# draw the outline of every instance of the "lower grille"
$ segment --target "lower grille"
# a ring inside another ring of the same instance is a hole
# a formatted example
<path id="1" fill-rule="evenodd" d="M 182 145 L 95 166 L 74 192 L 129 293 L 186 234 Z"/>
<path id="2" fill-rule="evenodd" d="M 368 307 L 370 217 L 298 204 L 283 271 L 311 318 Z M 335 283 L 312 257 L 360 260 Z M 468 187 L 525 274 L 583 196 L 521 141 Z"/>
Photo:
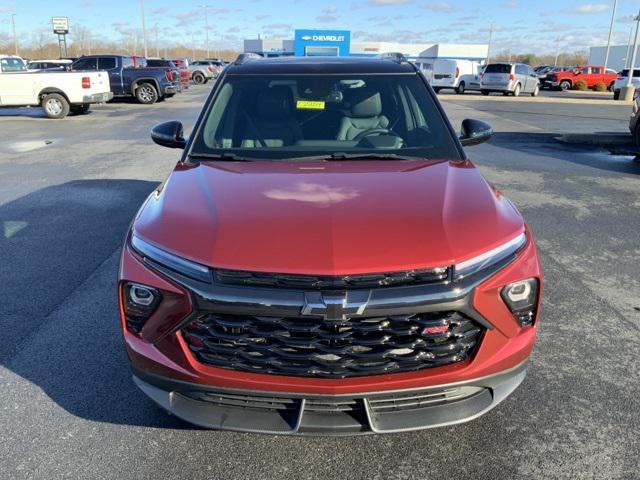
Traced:
<path id="1" fill-rule="evenodd" d="M 192 353 L 203 363 L 218 367 L 244 371 L 292 376 L 309 376 L 329 378 L 341 378 L 413 371 L 465 361 L 474 353 L 483 331 L 474 321 L 457 311 L 448 311 L 384 317 L 355 318 L 344 320 L 333 320 L 316 317 L 284 317 L 219 314 L 203 314 L 182 330 L 183 337 Z"/>

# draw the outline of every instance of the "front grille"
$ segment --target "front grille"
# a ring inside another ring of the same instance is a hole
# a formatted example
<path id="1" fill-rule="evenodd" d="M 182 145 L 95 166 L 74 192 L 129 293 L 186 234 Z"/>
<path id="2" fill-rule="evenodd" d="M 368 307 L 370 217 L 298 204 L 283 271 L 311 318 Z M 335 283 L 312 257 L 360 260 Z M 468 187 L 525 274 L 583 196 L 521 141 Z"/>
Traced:
<path id="1" fill-rule="evenodd" d="M 220 284 L 233 285 L 290 288 L 304 289 L 369 288 L 396 286 L 430 284 L 446 281 L 449 275 L 449 267 L 393 272 L 336 276 L 327 276 L 255 272 L 217 269 L 214 273 L 215 281 Z"/>
<path id="2" fill-rule="evenodd" d="M 291 317 L 258 316 L 203 313 L 181 331 L 187 345 L 199 361 L 213 366 L 245 371 L 293 376 L 309 376 L 331 378 L 340 378 L 412 371 L 469 360 L 479 342 L 483 328 L 457 310 L 385 317 L 369 317 L 335 320 L 309 316 Z"/>

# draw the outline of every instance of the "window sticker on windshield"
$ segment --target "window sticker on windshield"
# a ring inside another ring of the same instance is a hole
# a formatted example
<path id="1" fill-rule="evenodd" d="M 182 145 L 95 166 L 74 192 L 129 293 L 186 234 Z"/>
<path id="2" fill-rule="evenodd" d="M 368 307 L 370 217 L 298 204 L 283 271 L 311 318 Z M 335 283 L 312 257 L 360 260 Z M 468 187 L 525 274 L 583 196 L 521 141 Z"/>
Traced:
<path id="1" fill-rule="evenodd" d="M 325 110 L 325 101 L 298 100 L 297 99 L 296 106 L 297 110 Z"/>

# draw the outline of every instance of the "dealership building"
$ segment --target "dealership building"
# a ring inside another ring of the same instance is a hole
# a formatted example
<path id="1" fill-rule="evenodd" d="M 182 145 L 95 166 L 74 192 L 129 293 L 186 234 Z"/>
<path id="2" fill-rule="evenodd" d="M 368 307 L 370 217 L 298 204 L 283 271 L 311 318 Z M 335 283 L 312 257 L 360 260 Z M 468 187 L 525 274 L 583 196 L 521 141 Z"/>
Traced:
<path id="1" fill-rule="evenodd" d="M 609 50 L 609 54 L 607 63 L 607 67 L 619 71 L 627 67 L 628 63 L 631 61 L 632 47 L 631 45 L 612 45 Z M 589 56 L 589 64 L 594 65 L 603 65 L 606 53 L 606 46 L 599 46 L 595 47 L 590 47 Z M 636 68 L 640 67 L 640 46 L 636 55 Z"/>
<path id="2" fill-rule="evenodd" d="M 393 42 L 360 41 L 353 39 L 349 30 L 312 30 L 303 29 L 294 31 L 294 39 L 244 39 L 244 51 L 268 56 L 374 56 L 387 52 L 400 52 L 410 59 L 463 59 L 481 62 L 487 58 L 488 52 L 488 44 L 454 44 L 436 43 L 422 44 L 418 43 L 412 44 Z"/>

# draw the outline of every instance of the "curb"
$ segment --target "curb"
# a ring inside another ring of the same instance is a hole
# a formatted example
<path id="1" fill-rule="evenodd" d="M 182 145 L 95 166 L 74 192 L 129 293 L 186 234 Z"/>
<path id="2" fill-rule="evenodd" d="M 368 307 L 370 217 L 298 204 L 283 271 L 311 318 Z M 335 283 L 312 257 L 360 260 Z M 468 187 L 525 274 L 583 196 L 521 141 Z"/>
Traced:
<path id="1" fill-rule="evenodd" d="M 614 132 L 610 133 L 604 132 L 600 132 L 596 133 L 587 133 L 583 134 L 579 133 L 568 133 L 555 138 L 561 142 L 571 144 L 583 144 L 603 146 L 624 146 L 633 145 L 633 136 L 629 133 L 624 133 Z"/>

